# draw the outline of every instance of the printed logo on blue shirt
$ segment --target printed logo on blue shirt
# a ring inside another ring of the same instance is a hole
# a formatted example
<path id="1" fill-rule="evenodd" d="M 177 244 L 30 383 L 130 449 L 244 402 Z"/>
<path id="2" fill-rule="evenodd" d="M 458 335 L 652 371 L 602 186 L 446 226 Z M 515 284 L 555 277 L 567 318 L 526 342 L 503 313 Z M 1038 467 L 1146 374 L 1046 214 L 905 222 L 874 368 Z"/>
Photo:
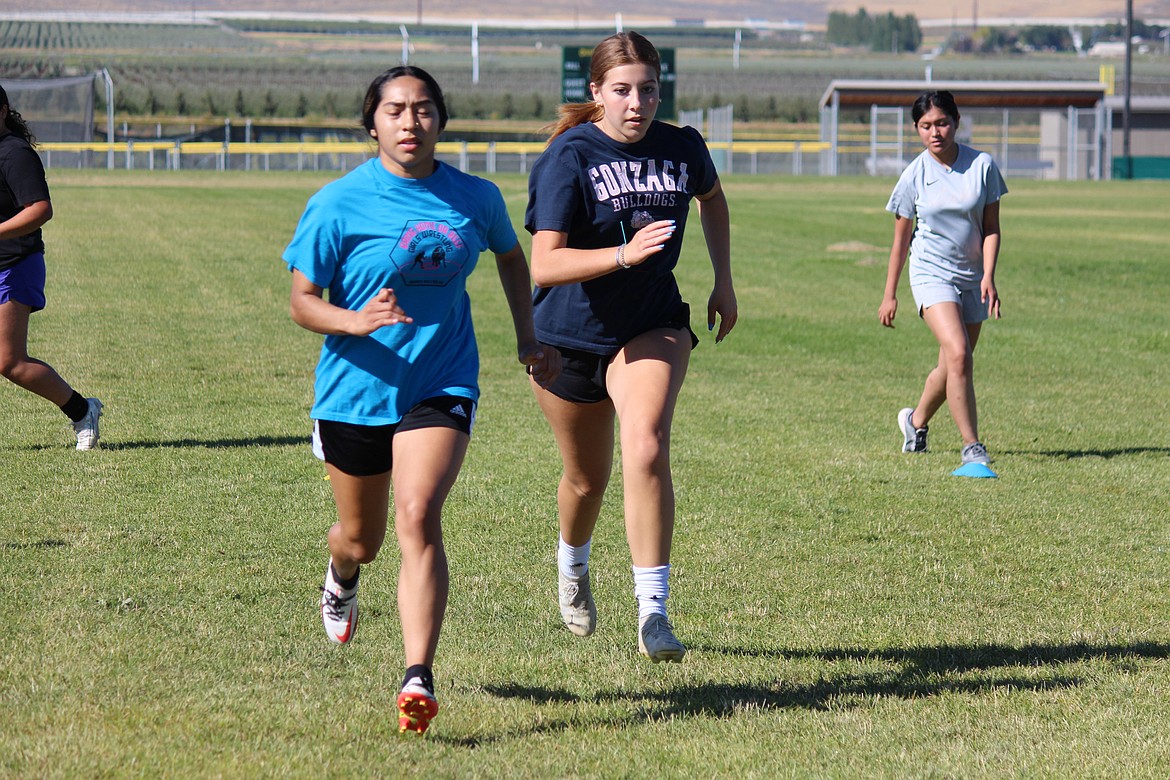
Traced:
<path id="1" fill-rule="evenodd" d="M 416 220 L 407 223 L 390 256 L 406 284 L 412 286 L 445 286 L 460 275 L 470 256 L 467 246 L 456 230 L 447 223 L 428 220 Z"/>

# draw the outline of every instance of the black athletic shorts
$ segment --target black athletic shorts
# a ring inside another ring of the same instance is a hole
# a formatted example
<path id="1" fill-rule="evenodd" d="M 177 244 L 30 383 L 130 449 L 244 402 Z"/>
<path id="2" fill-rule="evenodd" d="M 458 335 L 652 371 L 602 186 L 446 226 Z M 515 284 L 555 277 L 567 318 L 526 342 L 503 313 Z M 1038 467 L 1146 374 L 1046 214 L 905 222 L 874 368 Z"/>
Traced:
<path id="1" fill-rule="evenodd" d="M 313 449 L 316 456 L 351 476 L 370 476 L 391 471 L 393 463 L 392 441 L 395 433 L 426 428 L 450 428 L 470 435 L 474 424 L 477 403 L 469 398 L 451 396 L 439 396 L 422 401 L 414 407 L 395 425 L 370 426 L 325 420 L 314 421 Z"/>
<path id="2" fill-rule="evenodd" d="M 559 398 L 576 403 L 597 403 L 610 398 L 606 386 L 606 373 L 613 356 L 561 347 L 556 347 L 562 356 L 562 371 L 556 380 L 547 389 Z M 646 331 L 662 328 L 684 330 L 690 335 L 692 349 L 698 345 L 699 341 L 689 324 L 690 316 L 690 306 L 684 302 L 666 321 Z"/>

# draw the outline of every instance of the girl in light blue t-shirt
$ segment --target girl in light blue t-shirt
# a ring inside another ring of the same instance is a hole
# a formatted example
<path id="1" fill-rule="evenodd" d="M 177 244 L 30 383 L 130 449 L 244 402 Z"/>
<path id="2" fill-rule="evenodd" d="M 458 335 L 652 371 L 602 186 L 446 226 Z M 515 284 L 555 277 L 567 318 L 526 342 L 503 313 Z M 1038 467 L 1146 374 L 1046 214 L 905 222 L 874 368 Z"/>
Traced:
<path id="1" fill-rule="evenodd" d="M 917 309 L 941 345 L 937 364 L 928 374 L 918 406 L 900 410 L 897 421 L 905 453 L 926 451 L 928 422 L 945 401 L 964 441 L 957 475 L 994 477 L 990 458 L 978 432 L 972 356 L 984 319 L 1000 317 L 1000 301 L 994 278 L 1000 246 L 999 200 L 1008 190 L 995 162 L 986 154 L 956 142 L 960 115 L 950 91 L 923 93 L 912 106 L 912 119 L 926 149 L 904 170 L 885 208 L 895 214 L 895 226 L 884 297 L 878 313 L 881 324 L 892 329 L 897 310 L 897 291 L 902 269 L 909 255 L 909 279 Z"/>

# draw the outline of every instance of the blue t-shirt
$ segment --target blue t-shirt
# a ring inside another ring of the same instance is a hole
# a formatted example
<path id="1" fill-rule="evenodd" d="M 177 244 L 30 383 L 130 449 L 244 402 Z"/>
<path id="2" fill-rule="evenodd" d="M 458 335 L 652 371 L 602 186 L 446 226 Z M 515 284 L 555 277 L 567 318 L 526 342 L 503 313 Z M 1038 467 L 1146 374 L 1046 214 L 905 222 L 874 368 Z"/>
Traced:
<path id="1" fill-rule="evenodd" d="M 580 283 L 537 288 L 534 294 L 534 319 L 538 340 L 551 345 L 611 355 L 633 338 L 668 321 L 683 303 L 673 272 L 679 258 L 691 197 L 709 192 L 716 185 L 717 173 L 701 134 L 692 127 L 681 128 L 654 121 L 641 141 L 629 144 L 612 140 L 591 122 L 576 126 L 556 137 L 534 165 L 530 177 L 525 227 L 533 234 L 543 229 L 567 233 L 567 247 L 579 250 L 618 246 L 647 224 L 664 219 L 676 219 L 676 231 L 663 250 L 641 264 Z"/>
<path id="2" fill-rule="evenodd" d="M 887 210 L 907 219 L 917 219 L 910 247 L 909 280 L 912 285 L 942 280 L 962 285 L 975 285 L 983 278 L 983 215 L 985 206 L 998 201 L 1009 190 L 991 156 L 960 143 L 956 161 L 949 167 L 938 162 L 925 150 L 907 166 L 901 175 L 886 206 Z"/>
<path id="3" fill-rule="evenodd" d="M 439 163 L 433 174 L 420 180 L 395 177 L 376 157 L 312 195 L 283 258 L 290 270 L 297 269 L 316 285 L 328 290 L 328 302 L 346 309 L 359 310 L 383 288 L 393 288 L 400 306 L 415 321 L 382 327 L 368 336 L 326 335 L 317 368 L 312 418 L 364 425 L 394 425 L 417 403 L 440 394 L 478 399 L 478 355 L 465 279 L 474 270 L 481 252 L 507 253 L 518 243 L 501 194 L 494 184 Z"/>

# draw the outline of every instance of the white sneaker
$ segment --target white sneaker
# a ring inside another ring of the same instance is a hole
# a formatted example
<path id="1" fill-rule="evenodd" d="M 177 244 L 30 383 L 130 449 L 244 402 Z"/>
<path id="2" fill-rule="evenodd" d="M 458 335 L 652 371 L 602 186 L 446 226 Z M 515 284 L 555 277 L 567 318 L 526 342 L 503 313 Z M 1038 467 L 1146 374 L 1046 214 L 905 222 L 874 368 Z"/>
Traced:
<path id="1" fill-rule="evenodd" d="M 596 606 L 591 594 L 590 575 L 587 571 L 581 578 L 569 578 L 558 570 L 558 602 L 563 622 L 572 633 L 581 637 L 591 636 L 596 627 Z"/>
<path id="2" fill-rule="evenodd" d="M 912 422 L 913 408 L 902 408 L 898 414 L 898 422 L 899 430 L 903 434 L 904 440 L 902 451 L 914 453 L 927 451 L 927 441 L 928 427 L 916 428 Z"/>
<path id="3" fill-rule="evenodd" d="M 322 618 L 325 630 L 330 641 L 342 645 L 352 639 L 357 624 L 358 608 L 356 596 L 357 586 L 351 589 L 342 588 L 333 577 L 333 568 L 331 561 L 328 566 L 320 604 Z"/>
<path id="4" fill-rule="evenodd" d="M 76 436 L 76 450 L 84 451 L 93 449 L 97 444 L 99 437 L 99 418 L 102 413 L 103 403 L 96 398 L 87 398 L 88 410 L 85 416 L 79 421 L 71 423 Z"/>
<path id="5" fill-rule="evenodd" d="M 685 646 L 675 637 L 672 626 L 665 615 L 652 614 L 639 624 L 639 652 L 649 658 L 655 663 L 662 661 L 671 662 L 681 662 L 686 652 Z"/>

